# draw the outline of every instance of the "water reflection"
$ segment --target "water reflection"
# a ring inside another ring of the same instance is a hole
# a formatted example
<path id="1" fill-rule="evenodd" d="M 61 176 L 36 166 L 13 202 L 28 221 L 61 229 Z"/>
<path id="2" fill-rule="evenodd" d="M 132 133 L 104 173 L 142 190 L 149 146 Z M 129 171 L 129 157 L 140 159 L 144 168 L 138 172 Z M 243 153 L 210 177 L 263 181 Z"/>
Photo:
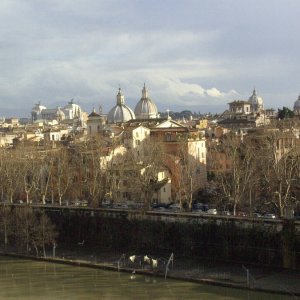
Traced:
<path id="1" fill-rule="evenodd" d="M 278 295 L 272 295 L 225 288 L 173 280 L 166 280 L 156 277 L 141 276 L 136 274 L 112 272 L 82 267 L 77 267 L 60 264 L 48 263 L 4 257 L 0 257 L 0 299 L 28 299 L 32 300 L 37 299 L 99 299 L 103 300 L 122 299 L 149 299 L 153 300 L 160 299 L 174 299 L 178 300 L 183 299 L 223 300 L 236 299 L 250 299 L 263 300 L 272 298 L 272 300 L 283 299 L 291 299 L 291 297 Z"/>

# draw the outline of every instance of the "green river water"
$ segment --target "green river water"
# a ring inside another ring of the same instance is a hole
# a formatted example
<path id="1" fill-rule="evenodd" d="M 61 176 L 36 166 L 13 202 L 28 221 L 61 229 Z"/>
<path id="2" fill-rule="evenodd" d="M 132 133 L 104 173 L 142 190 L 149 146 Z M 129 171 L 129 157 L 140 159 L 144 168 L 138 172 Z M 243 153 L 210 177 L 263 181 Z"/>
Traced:
<path id="1" fill-rule="evenodd" d="M 120 273 L 90 268 L 27 260 L 8 257 L 0 257 L 0 299 L 28 299 L 32 300 L 39 299 L 102 299 L 106 300 L 117 299 L 139 299 L 137 300 L 149 299 L 153 300 L 160 299 L 199 299 L 208 300 L 212 299 L 216 300 L 243 299 L 259 300 L 270 299 L 274 300 L 281 299 L 293 299 L 288 296 L 270 294 L 199 284 L 182 281 L 137 275 L 126 273 Z"/>

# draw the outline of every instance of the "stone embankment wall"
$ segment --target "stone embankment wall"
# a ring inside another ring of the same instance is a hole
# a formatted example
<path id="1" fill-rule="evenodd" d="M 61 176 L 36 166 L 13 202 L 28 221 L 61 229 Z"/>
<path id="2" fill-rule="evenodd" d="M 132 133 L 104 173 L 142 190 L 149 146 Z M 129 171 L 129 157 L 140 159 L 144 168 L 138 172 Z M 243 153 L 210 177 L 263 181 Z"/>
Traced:
<path id="1" fill-rule="evenodd" d="M 45 210 L 55 224 L 59 233 L 58 244 L 67 246 L 75 244 L 79 241 L 85 241 L 85 245 L 103 250 L 116 251 L 127 253 L 147 253 L 152 254 L 173 252 L 178 256 L 195 257 L 274 266 L 295 269 L 300 267 L 300 223 L 292 220 L 271 220 L 221 217 L 217 216 L 198 216 L 186 213 L 179 214 L 175 213 L 142 212 L 136 211 L 125 211 L 93 209 L 49 209 Z"/>

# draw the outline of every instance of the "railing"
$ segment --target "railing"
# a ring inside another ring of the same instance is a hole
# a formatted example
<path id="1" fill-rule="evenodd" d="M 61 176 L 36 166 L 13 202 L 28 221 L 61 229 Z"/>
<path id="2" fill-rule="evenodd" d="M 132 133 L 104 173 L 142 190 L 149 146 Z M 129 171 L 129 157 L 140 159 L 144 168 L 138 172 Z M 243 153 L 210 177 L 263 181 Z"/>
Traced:
<path id="1" fill-rule="evenodd" d="M 165 279 L 167 278 L 167 274 L 169 270 L 169 266 L 172 262 L 172 267 L 173 269 L 174 255 L 175 254 L 171 253 L 170 257 L 167 263 L 165 271 Z"/>

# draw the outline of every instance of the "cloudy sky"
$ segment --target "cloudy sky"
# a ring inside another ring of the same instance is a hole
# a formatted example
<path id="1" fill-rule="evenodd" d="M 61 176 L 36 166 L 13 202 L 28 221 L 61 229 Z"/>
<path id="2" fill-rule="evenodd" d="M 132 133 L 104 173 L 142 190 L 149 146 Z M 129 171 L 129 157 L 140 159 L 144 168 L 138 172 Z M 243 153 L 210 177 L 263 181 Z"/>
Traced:
<path id="1" fill-rule="evenodd" d="M 162 112 L 168 109 L 178 111 L 186 109 L 203 112 L 221 112 L 226 108 L 226 104 L 235 99 L 248 99 L 254 87 L 263 98 L 266 106 L 276 108 L 284 106 L 292 107 L 300 92 L 300 0 L 113 0 L 0 0 L 0 115 L 29 116 L 32 106 L 39 101 L 48 107 L 64 106 L 71 98 L 88 112 L 102 104 L 105 113 L 115 104 L 119 84 L 125 96 L 126 103 L 133 108 L 141 96 L 141 90 L 145 81 L 151 97 Z"/>

